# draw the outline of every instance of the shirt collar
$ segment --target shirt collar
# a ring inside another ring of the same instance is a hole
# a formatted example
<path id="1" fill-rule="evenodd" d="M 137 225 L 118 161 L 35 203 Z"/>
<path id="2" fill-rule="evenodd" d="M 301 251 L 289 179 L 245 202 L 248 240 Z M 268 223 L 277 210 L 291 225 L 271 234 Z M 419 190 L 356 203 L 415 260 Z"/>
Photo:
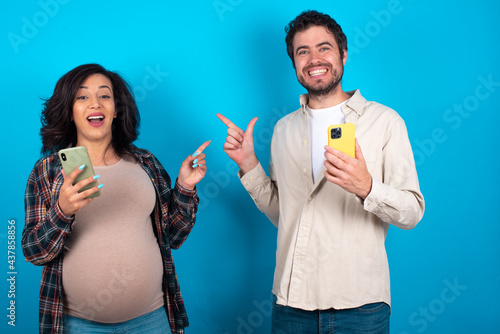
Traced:
<path id="1" fill-rule="evenodd" d="M 143 160 L 148 158 L 152 156 L 151 152 L 150 152 L 146 150 L 140 149 L 135 146 L 133 146 L 132 151 L 134 155 L 138 158 L 141 163 L 143 163 Z"/>
<path id="2" fill-rule="evenodd" d="M 359 88 L 358 90 L 352 91 L 348 91 L 347 94 L 351 96 L 350 98 L 343 109 L 347 107 L 354 111 L 360 116 L 363 114 L 364 108 L 366 104 L 366 100 L 360 93 Z M 345 114 L 348 111 L 344 111 Z"/>
<path id="3" fill-rule="evenodd" d="M 350 91 L 346 92 L 351 98 L 347 102 L 342 109 L 345 115 L 351 110 L 355 111 L 360 117 L 363 113 L 364 107 L 366 103 L 366 99 L 361 95 L 359 90 Z M 302 111 L 305 115 L 306 111 L 305 108 L 307 104 L 309 99 L 307 94 L 302 94 L 299 99 Z M 348 108 L 348 110 L 345 109 Z"/>

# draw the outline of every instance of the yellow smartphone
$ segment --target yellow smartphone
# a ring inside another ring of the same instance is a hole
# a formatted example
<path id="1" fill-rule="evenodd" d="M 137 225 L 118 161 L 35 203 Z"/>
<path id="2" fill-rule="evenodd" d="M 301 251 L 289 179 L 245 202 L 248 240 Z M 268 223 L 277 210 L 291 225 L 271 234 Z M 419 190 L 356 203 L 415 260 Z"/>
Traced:
<path id="1" fill-rule="evenodd" d="M 62 166 L 67 177 L 74 169 L 81 167 L 81 165 L 85 164 L 85 168 L 76 178 L 73 183 L 73 186 L 80 181 L 91 176 L 95 175 L 91 161 L 86 148 L 83 146 L 79 146 L 60 150 L 58 153 Z M 95 181 L 82 188 L 79 192 L 81 192 L 96 186 L 99 184 Z M 88 196 L 91 197 L 95 197 L 100 196 L 100 190 Z"/>
<path id="2" fill-rule="evenodd" d="M 328 131 L 328 145 L 331 147 L 341 151 L 351 156 L 351 157 L 355 157 L 355 127 L 353 123 L 346 123 L 342 124 L 337 124 L 329 126 Z"/>

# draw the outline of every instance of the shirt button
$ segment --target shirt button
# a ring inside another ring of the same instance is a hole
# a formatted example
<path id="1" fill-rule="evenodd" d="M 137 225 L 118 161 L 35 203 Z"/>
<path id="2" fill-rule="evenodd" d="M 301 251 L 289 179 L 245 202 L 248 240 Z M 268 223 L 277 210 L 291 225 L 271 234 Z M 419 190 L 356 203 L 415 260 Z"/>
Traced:
<path id="1" fill-rule="evenodd" d="M 303 172 L 306 173 L 307 173 L 307 169 L 303 169 Z"/>
<path id="2" fill-rule="evenodd" d="M 308 141 L 304 141 L 304 145 L 307 145 L 308 143 Z"/>
<path id="3" fill-rule="evenodd" d="M 312 201 L 312 197 L 309 197 L 308 200 L 311 201 Z"/>
<path id="4" fill-rule="evenodd" d="M 301 261 L 302 259 L 302 257 L 300 256 L 298 256 L 296 257 L 297 261 Z"/>
<path id="5" fill-rule="evenodd" d="M 249 185 L 248 184 L 246 181 L 242 184 L 245 186 Z"/>
<path id="6" fill-rule="evenodd" d="M 307 227 L 305 226 L 304 225 L 301 229 L 303 230 L 301 231 L 307 231 Z"/>

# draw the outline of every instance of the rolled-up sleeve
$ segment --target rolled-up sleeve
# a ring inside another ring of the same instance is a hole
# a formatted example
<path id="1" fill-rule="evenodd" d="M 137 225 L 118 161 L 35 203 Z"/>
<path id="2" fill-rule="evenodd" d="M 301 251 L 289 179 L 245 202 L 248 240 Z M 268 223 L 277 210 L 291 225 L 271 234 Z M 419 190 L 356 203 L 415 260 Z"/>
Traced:
<path id="1" fill-rule="evenodd" d="M 271 178 L 267 176 L 260 162 L 255 168 L 243 175 L 241 175 L 241 170 L 238 174 L 243 185 L 248 192 L 258 208 L 260 210 L 268 217 L 275 226 L 278 226 L 279 216 L 279 199 L 278 190 L 275 182 Z M 272 169 L 272 163 L 269 168 Z"/>
<path id="2" fill-rule="evenodd" d="M 413 155 L 406 128 L 403 119 L 399 118 L 391 124 L 382 157 L 384 159 L 383 163 L 382 180 L 372 176 L 372 188 L 370 193 L 364 200 L 364 209 L 374 214 L 383 221 L 403 229 L 412 229 L 422 219 L 425 208 L 424 199 L 420 189 Z"/>

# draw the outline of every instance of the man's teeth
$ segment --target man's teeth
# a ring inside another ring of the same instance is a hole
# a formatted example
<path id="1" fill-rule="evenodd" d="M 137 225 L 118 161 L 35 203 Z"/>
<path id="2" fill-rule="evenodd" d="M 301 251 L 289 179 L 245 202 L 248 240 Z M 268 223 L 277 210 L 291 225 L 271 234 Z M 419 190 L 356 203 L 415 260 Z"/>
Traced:
<path id="1" fill-rule="evenodd" d="M 314 76 L 323 74 L 327 72 L 327 69 L 319 69 L 311 71 L 308 72 L 310 76 Z"/>

